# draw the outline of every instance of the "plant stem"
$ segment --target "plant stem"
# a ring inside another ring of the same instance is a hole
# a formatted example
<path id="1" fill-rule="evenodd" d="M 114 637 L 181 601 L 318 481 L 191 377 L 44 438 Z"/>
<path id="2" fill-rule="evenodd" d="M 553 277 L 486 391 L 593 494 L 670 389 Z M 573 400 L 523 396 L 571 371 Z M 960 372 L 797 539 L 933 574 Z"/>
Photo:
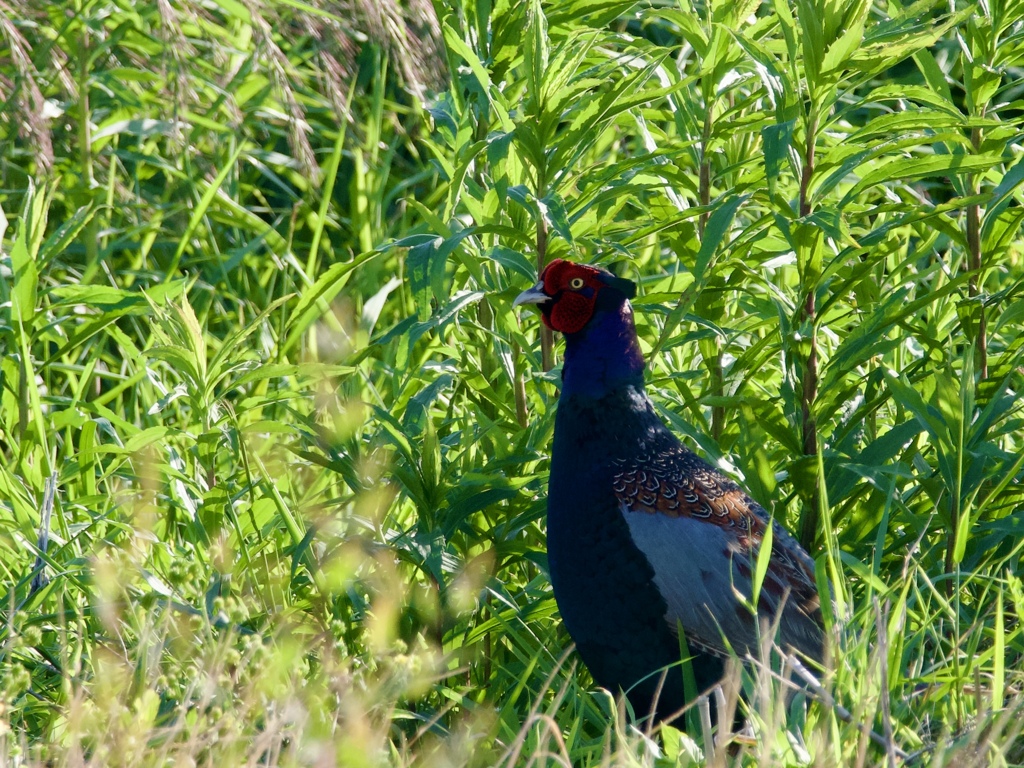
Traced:
<path id="1" fill-rule="evenodd" d="M 547 243 L 548 239 L 547 224 L 542 214 L 538 217 L 537 232 L 537 259 L 538 275 L 542 272 L 547 261 L 546 256 Z M 542 367 L 545 372 L 553 369 L 553 335 L 551 330 L 545 326 L 541 326 L 540 336 L 542 356 Z"/>
<path id="2" fill-rule="evenodd" d="M 701 148 L 701 157 L 699 171 L 699 201 L 703 209 L 698 219 L 698 234 L 702 240 L 706 226 L 709 218 L 710 192 L 710 164 L 707 151 L 712 131 L 711 108 L 709 104 L 705 117 Z"/>
<path id="3" fill-rule="evenodd" d="M 699 237 L 702 243 L 710 213 L 709 209 L 711 196 L 711 170 L 708 149 L 712 136 L 712 122 L 713 106 L 708 104 L 706 110 L 700 151 L 701 155 L 699 170 L 699 199 L 702 210 L 697 222 Z M 724 393 L 721 339 L 716 337 L 714 341 L 714 351 L 711 358 L 707 362 L 711 377 L 711 385 L 710 390 L 713 397 L 720 399 Z M 723 434 L 725 410 L 721 404 L 714 404 L 711 409 L 711 435 L 717 443 Z"/>
<path id="4" fill-rule="evenodd" d="M 804 457 L 816 457 L 818 453 L 817 429 L 814 408 L 819 383 L 818 350 L 815 330 L 817 273 L 807 268 L 804 289 L 806 294 L 799 327 L 809 328 L 810 344 L 802 376 L 801 399 L 802 441 Z M 801 217 L 807 217 L 811 212 L 809 189 L 814 169 L 817 117 L 813 109 L 808 119 L 807 138 L 800 187 L 799 212 Z M 805 499 L 805 508 L 800 527 L 800 540 L 805 548 L 812 548 L 818 533 L 820 510 L 819 488 L 817 480 Z"/>
<path id="5" fill-rule="evenodd" d="M 799 215 L 803 217 L 811 214 L 811 206 L 809 198 L 809 188 L 814 169 L 815 157 L 814 153 L 816 137 L 817 123 L 816 115 L 812 114 L 808 119 L 807 139 L 801 176 L 799 203 Z"/>
<path id="6" fill-rule="evenodd" d="M 528 413 L 525 383 L 521 365 L 520 346 L 513 342 L 512 349 L 512 353 L 515 366 L 514 395 L 517 421 L 521 428 L 525 429 L 528 425 Z"/>
<path id="7" fill-rule="evenodd" d="M 82 27 L 81 51 L 79 58 L 78 86 L 79 106 L 78 124 L 79 132 L 78 138 L 81 156 L 81 183 L 80 187 L 81 205 L 88 205 L 93 199 L 94 166 L 91 144 L 90 100 L 89 96 L 90 62 L 90 50 L 89 27 L 86 22 Z M 83 239 L 87 265 L 84 275 L 90 278 L 99 263 L 99 224 L 97 216 L 92 216 L 86 226 Z M 84 10 L 79 8 L 80 13 Z"/>
<path id="8" fill-rule="evenodd" d="M 968 289 L 970 299 L 977 299 L 980 294 L 980 283 L 982 264 L 982 250 L 980 232 L 980 207 L 977 203 L 967 207 L 967 224 L 968 267 L 971 273 Z M 987 327 L 983 301 L 979 301 L 980 307 L 975 341 L 977 364 L 977 369 L 982 379 L 987 378 Z M 971 138 L 974 151 L 979 152 L 982 139 L 982 129 L 976 126 L 972 131 Z M 977 195 L 981 192 L 978 179 L 976 175 L 972 180 L 971 195 Z"/>

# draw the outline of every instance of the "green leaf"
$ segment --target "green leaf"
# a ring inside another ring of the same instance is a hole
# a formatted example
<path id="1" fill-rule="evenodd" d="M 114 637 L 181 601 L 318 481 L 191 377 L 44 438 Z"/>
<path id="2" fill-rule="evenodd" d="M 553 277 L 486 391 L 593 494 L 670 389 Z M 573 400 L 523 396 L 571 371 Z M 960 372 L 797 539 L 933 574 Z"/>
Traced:
<path id="1" fill-rule="evenodd" d="M 761 134 L 765 157 L 765 173 L 769 189 L 773 191 L 783 168 L 789 162 L 789 152 L 796 123 L 795 119 L 762 127 Z"/>
<path id="2" fill-rule="evenodd" d="M 821 68 L 823 74 L 829 74 L 846 69 L 851 54 L 857 50 L 863 41 L 865 26 L 872 4 L 871 0 L 857 0 L 845 6 L 843 24 L 845 28 L 838 37 L 830 42 L 822 60 Z"/>
<path id="3" fill-rule="evenodd" d="M 988 169 L 1001 160 L 1000 156 L 986 153 L 975 155 L 938 155 L 927 157 L 901 158 L 890 160 L 868 173 L 847 192 L 839 203 L 838 208 L 843 209 L 859 194 L 864 190 L 875 185 L 926 178 L 965 174 Z"/>
<path id="4" fill-rule="evenodd" d="M 795 0 L 796 18 L 800 28 L 800 40 L 808 87 L 812 92 L 821 85 L 821 75 L 826 46 L 825 33 L 823 15 L 824 8 L 819 7 L 813 0 Z"/>
<path id="5" fill-rule="evenodd" d="M 410 287 L 416 300 L 417 314 L 421 322 L 427 320 L 431 314 L 431 301 L 433 294 L 431 290 L 432 276 L 436 269 L 436 263 L 441 260 L 440 249 L 444 242 L 442 238 L 438 237 L 431 242 L 415 246 L 410 249 L 406 257 L 406 265 Z"/>
<path id="6" fill-rule="evenodd" d="M 41 246 L 38 259 L 42 263 L 48 263 L 55 257 L 65 251 L 78 236 L 95 215 L 96 209 L 95 205 L 91 204 L 79 208 L 50 235 Z"/>
<path id="7" fill-rule="evenodd" d="M 11 321 L 31 326 L 36 307 L 39 276 L 37 265 L 38 243 L 46 226 L 46 194 L 38 194 L 33 183 L 29 180 L 19 220 L 18 231 L 10 255 L 13 274 L 11 294 Z"/>
<path id="8" fill-rule="evenodd" d="M 758 547 L 757 558 L 752 576 L 751 607 L 756 612 L 760 603 L 760 594 L 771 559 L 774 534 L 774 518 L 770 518 L 764 536 Z"/>
<path id="9" fill-rule="evenodd" d="M 981 235 L 983 240 L 987 240 L 992 229 L 993 223 L 1009 205 L 1014 199 L 1014 194 L 1024 182 L 1024 157 L 1022 157 L 1005 173 L 997 186 L 992 192 L 992 199 L 984 214 L 982 221 Z"/>
<path id="10" fill-rule="evenodd" d="M 549 227 L 556 232 L 572 247 L 574 243 L 564 203 L 561 197 L 553 193 L 537 200 L 540 212 Z"/>
<path id="11" fill-rule="evenodd" d="M 543 10 L 541 0 L 529 0 L 524 39 L 524 60 L 527 71 L 526 82 L 528 97 L 532 105 L 531 111 L 538 112 L 543 108 L 544 95 L 543 90 L 545 76 L 548 70 L 549 53 L 547 20 Z"/>
<path id="12" fill-rule="evenodd" d="M 219 193 L 229 174 L 235 170 L 235 166 L 245 146 L 240 143 L 234 150 L 231 156 L 222 166 L 217 175 L 211 183 L 201 185 L 203 193 L 193 210 L 189 220 L 178 242 L 178 246 L 167 270 L 169 274 L 174 274 L 177 270 L 180 261 L 189 245 L 193 234 L 202 220 L 214 199 Z"/>
<path id="13" fill-rule="evenodd" d="M 372 251 L 359 255 L 350 261 L 335 263 L 318 278 L 315 283 L 304 290 L 298 303 L 289 318 L 287 338 L 282 347 L 285 352 L 291 350 L 301 337 L 322 314 L 321 302 L 329 302 L 341 291 L 351 277 L 354 270 L 381 255 L 381 251 Z"/>
<path id="14" fill-rule="evenodd" d="M 950 90 L 946 73 L 941 69 L 932 53 L 926 49 L 920 49 L 913 54 L 913 58 L 932 92 L 940 96 L 947 103 L 952 104 L 953 99 Z"/>
<path id="15" fill-rule="evenodd" d="M 694 272 L 698 277 L 705 275 L 716 251 L 725 245 L 726 236 L 732 226 L 736 213 L 742 204 L 749 199 L 749 195 L 733 196 L 718 204 L 710 216 L 697 254 L 695 259 Z"/>

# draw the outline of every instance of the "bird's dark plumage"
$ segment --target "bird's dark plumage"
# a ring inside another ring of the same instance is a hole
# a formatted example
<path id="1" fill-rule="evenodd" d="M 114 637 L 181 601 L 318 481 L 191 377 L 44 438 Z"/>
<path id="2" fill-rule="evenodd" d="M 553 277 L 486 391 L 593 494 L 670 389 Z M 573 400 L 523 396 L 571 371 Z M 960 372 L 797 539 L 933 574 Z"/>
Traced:
<path id="1" fill-rule="evenodd" d="M 737 594 L 749 604 L 759 548 L 771 520 L 742 489 L 680 443 L 656 414 L 643 386 L 644 367 L 628 299 L 636 293 L 634 283 L 596 268 L 557 259 L 546 267 L 537 286 L 521 294 L 515 304 L 538 303 L 546 326 L 565 334 L 566 346 L 552 453 L 548 503 L 548 557 L 555 598 L 567 628 L 598 685 L 626 693 L 639 717 L 653 710 L 660 719 L 684 706 L 682 676 L 676 668 L 667 673 L 658 701 L 654 700 L 662 669 L 680 660 L 678 628 L 682 628 L 692 656 L 698 687 L 707 688 L 719 680 L 730 648 L 741 657 L 758 649 L 758 621 Z M 779 623 L 779 642 L 819 661 L 822 655 L 823 636 L 813 562 L 792 536 L 774 523 L 772 553 L 759 596 L 758 617 Z"/>

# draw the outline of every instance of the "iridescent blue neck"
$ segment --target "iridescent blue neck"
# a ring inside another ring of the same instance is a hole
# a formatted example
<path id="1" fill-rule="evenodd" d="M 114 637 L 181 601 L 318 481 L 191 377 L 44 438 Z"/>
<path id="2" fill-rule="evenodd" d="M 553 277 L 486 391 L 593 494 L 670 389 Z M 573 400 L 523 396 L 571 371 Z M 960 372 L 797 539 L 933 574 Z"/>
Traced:
<path id="1" fill-rule="evenodd" d="M 563 368 L 563 384 L 561 397 L 573 396 L 598 397 L 627 384 L 643 386 L 644 362 L 636 335 L 632 310 L 627 300 L 614 309 L 600 309 L 582 332 L 566 335 L 566 347 Z"/>

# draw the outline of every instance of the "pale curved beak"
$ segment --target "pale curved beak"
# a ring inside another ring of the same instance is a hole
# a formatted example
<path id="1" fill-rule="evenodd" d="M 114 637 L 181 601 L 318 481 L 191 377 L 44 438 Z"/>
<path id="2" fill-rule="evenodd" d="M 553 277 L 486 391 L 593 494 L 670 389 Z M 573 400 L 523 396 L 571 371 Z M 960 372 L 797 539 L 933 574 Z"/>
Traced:
<path id="1" fill-rule="evenodd" d="M 550 300 L 550 297 L 543 290 L 543 282 L 538 282 L 537 284 L 518 295 L 512 304 L 513 308 L 525 304 L 540 304 Z"/>

